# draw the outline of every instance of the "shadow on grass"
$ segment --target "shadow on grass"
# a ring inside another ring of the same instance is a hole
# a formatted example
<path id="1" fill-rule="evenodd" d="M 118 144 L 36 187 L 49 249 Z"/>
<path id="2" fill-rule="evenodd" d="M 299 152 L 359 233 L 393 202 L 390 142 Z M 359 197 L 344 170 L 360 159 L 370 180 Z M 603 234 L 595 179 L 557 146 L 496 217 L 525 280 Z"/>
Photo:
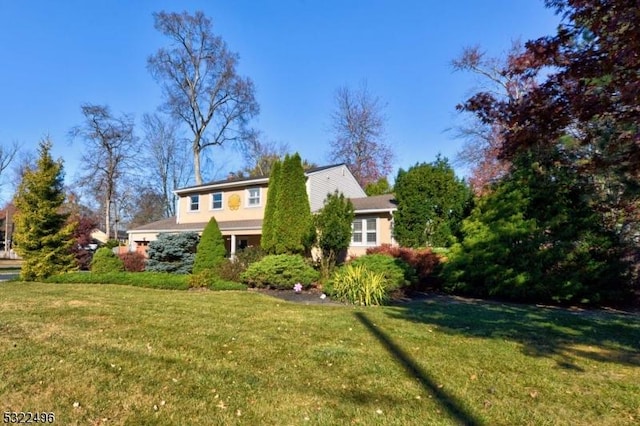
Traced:
<path id="1" fill-rule="evenodd" d="M 377 327 L 361 312 L 356 312 L 354 315 L 384 347 L 390 354 L 405 370 L 408 376 L 416 378 L 427 392 L 433 395 L 438 401 L 448 412 L 451 417 L 460 423 L 468 425 L 478 425 L 483 424 L 477 419 L 464 407 L 460 403 L 456 398 L 437 385 L 421 367 L 400 347 L 383 331 Z"/>
<path id="2" fill-rule="evenodd" d="M 556 359 L 558 367 L 578 371 L 582 370 L 575 362 L 576 357 L 586 358 L 601 362 L 609 362 L 632 366 L 640 366 L 640 316 L 632 314 L 620 314 L 601 311 L 570 311 L 566 309 L 498 303 L 445 297 L 435 297 L 425 301 L 415 302 L 390 309 L 387 313 L 391 317 L 438 326 L 440 331 L 451 334 L 483 338 L 499 338 L 520 343 L 522 352 L 527 355 L 538 357 L 552 357 Z"/>

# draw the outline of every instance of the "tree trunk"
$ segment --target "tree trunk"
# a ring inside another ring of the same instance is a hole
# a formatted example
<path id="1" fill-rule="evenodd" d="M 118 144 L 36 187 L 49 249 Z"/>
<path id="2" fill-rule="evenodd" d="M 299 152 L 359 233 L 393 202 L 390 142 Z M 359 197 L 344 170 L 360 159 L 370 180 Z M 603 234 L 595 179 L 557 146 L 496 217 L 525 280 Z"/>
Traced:
<path id="1" fill-rule="evenodd" d="M 106 203 L 106 209 L 105 214 L 106 212 L 105 219 L 105 231 L 108 241 L 110 238 L 110 208 L 111 200 L 107 198 Z"/>

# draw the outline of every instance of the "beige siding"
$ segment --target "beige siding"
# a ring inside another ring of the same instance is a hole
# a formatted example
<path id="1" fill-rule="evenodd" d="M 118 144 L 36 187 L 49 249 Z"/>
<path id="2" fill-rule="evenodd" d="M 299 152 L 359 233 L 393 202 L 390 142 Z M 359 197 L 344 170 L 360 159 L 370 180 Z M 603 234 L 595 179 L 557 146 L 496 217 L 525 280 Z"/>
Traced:
<path id="1" fill-rule="evenodd" d="M 266 185 L 256 185 L 247 187 L 228 189 L 219 191 L 215 191 L 199 194 L 199 207 L 198 211 L 190 211 L 190 199 L 191 195 L 181 195 L 178 202 L 179 214 L 178 213 L 179 223 L 195 223 L 208 222 L 211 216 L 215 216 L 218 222 L 228 221 L 258 219 L 262 219 L 264 215 L 264 210 L 267 198 L 267 189 Z M 259 206 L 249 206 L 249 188 L 260 188 L 260 202 Z M 222 209 L 212 209 L 212 194 L 217 192 L 222 192 Z M 239 200 L 239 204 L 236 209 L 232 209 L 234 199 Z"/>
<path id="2" fill-rule="evenodd" d="M 367 219 L 376 218 L 376 243 L 368 243 L 364 242 L 359 244 L 353 243 L 349 246 L 347 254 L 348 257 L 357 257 L 366 254 L 366 250 L 371 247 L 379 246 L 383 244 L 391 244 L 396 245 L 392 237 L 392 221 L 391 223 L 392 215 L 388 212 L 380 212 L 382 213 L 356 215 L 356 219 Z M 363 237 L 363 241 L 366 241 L 366 237 Z"/>
<path id="3" fill-rule="evenodd" d="M 311 210 L 314 212 L 322 208 L 325 199 L 327 195 L 336 191 L 342 192 L 347 198 L 353 198 L 366 197 L 366 194 L 346 167 L 347 166 L 337 166 L 315 172 L 309 174 L 307 186 Z"/>

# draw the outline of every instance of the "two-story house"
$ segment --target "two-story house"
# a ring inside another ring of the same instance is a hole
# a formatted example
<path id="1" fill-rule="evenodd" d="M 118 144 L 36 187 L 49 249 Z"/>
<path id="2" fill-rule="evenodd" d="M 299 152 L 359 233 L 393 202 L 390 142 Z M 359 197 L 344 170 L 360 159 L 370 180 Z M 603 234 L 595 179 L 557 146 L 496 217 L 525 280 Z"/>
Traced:
<path id="1" fill-rule="evenodd" d="M 268 196 L 268 177 L 241 179 L 229 179 L 178 189 L 174 191 L 178 198 L 176 216 L 145 225 L 129 230 L 129 250 L 143 252 L 151 241 L 155 240 L 160 233 L 202 232 L 211 217 L 215 216 L 222 234 L 225 239 L 228 254 L 233 255 L 238 249 L 259 245 L 265 208 Z M 306 171 L 306 186 L 312 212 L 316 212 L 322 207 L 327 194 L 337 191 L 341 192 L 352 201 L 355 211 L 351 244 L 347 255 L 356 256 L 364 254 L 367 248 L 385 243 L 393 244 L 392 231 L 392 215 L 395 208 L 395 201 L 392 195 L 368 197 L 344 163 L 330 166 L 313 168 Z"/>

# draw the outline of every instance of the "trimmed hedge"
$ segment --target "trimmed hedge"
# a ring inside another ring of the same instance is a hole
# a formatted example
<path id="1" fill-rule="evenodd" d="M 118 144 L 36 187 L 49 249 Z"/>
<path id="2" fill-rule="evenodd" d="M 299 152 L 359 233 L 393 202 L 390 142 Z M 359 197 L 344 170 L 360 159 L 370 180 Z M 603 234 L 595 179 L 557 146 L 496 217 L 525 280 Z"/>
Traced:
<path id="1" fill-rule="evenodd" d="M 105 273 L 101 274 L 97 273 L 74 272 L 52 276 L 45 280 L 45 282 L 54 283 L 72 283 L 95 284 L 113 284 L 162 289 L 181 290 L 185 290 L 190 287 L 187 281 L 188 275 L 182 275 L 152 272 L 143 272 L 135 273 L 125 272 Z"/>
<path id="2" fill-rule="evenodd" d="M 248 285 L 254 287 L 262 287 L 278 289 L 292 289 L 297 282 L 306 288 L 319 279 L 319 273 L 306 263 L 303 257 L 299 255 L 291 255 L 283 254 L 281 255 L 272 255 L 264 257 L 263 259 L 248 266 L 247 270 L 241 274 L 242 281 Z"/>
<path id="3" fill-rule="evenodd" d="M 116 255 L 113 252 L 110 248 L 102 247 L 97 250 L 93 256 L 90 266 L 92 273 L 97 273 L 99 274 L 104 273 L 123 272 L 125 268 L 123 261 Z"/>
<path id="4" fill-rule="evenodd" d="M 211 290 L 246 290 L 248 286 L 237 282 L 226 280 L 219 277 L 213 269 L 205 269 L 188 277 L 188 283 L 190 288 L 207 288 Z"/>

